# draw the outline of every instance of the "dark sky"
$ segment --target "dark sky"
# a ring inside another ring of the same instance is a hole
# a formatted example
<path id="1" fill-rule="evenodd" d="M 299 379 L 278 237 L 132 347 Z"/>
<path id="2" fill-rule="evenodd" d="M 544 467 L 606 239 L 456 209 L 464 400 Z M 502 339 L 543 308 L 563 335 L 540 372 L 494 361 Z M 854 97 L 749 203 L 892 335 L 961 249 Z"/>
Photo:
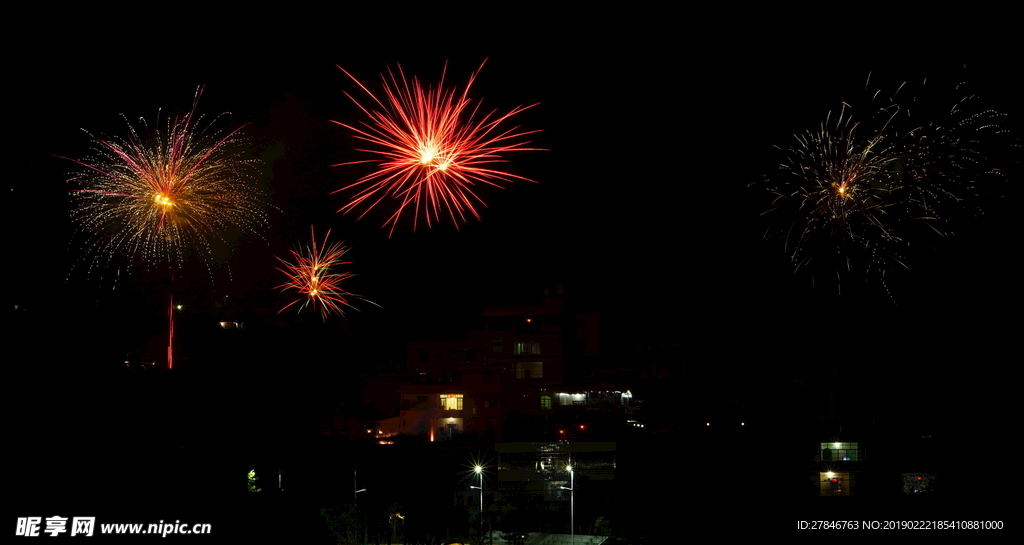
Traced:
<path id="1" fill-rule="evenodd" d="M 536 293 L 545 284 L 565 283 L 581 307 L 604 310 L 641 330 L 653 323 L 709 357 L 838 348 L 856 354 L 889 353 L 891 344 L 927 347 L 929 353 L 944 352 L 933 344 L 954 343 L 963 354 L 1008 330 L 992 309 L 1017 305 L 1009 253 L 1018 246 L 1012 183 L 995 189 L 985 217 L 966 223 L 959 237 L 941 242 L 895 280 L 897 307 L 880 291 L 837 297 L 829 290 L 811 289 L 807 277 L 794 276 L 780 248 L 763 242 L 762 197 L 748 186 L 777 165 L 771 146 L 791 143 L 793 134 L 816 127 L 841 101 L 861 98 L 868 73 L 881 89 L 925 77 L 938 89 L 964 75 L 976 92 L 1020 124 L 1020 87 L 1011 68 L 990 51 L 945 60 L 893 51 L 835 58 L 822 49 L 809 56 L 788 37 L 763 33 L 744 51 L 708 53 L 709 43 L 593 30 L 523 39 L 501 39 L 384 40 L 385 44 L 311 31 L 312 39 L 227 40 L 204 50 L 203 43 L 129 45 L 112 38 L 90 47 L 70 36 L 52 36 L 66 47 L 60 59 L 26 57 L 16 61 L 8 133 L 17 137 L 8 147 L 19 172 L 8 179 L 13 197 L 9 225 L 17 277 L 15 303 L 37 316 L 76 314 L 74 309 L 150 305 L 149 314 L 164 303 L 155 293 L 166 272 L 136 269 L 120 283 L 123 297 L 111 300 L 109 282 L 67 272 L 80 254 L 70 240 L 65 181 L 74 164 L 54 156 L 82 157 L 90 150 L 84 128 L 95 134 L 122 135 L 127 127 L 120 113 L 133 120 L 187 109 L 197 86 L 206 85 L 198 110 L 208 116 L 231 111 L 216 126 L 233 128 L 243 123 L 253 153 L 264 162 L 258 174 L 272 205 L 264 241 L 252 236 L 237 241 L 227 268 L 215 265 L 213 283 L 204 269 L 191 267 L 181 273 L 194 300 L 229 295 L 244 309 L 271 314 L 290 300 L 273 289 L 281 280 L 273 257 L 308 239 L 310 225 L 351 245 L 352 290 L 383 306 L 349 316 L 369 328 L 423 322 Z M 335 65 L 341 65 L 377 91 L 381 72 L 399 62 L 407 74 L 433 81 L 448 62 L 447 84 L 461 86 L 486 57 L 487 61 L 471 92 L 490 111 L 540 103 L 514 120 L 525 129 L 541 129 L 533 143 L 547 150 L 512 154 L 509 169 L 533 180 L 481 192 L 489 207 L 457 231 L 448 223 L 414 232 L 404 221 L 389 240 L 382 210 L 362 220 L 336 213 L 346 200 L 334 191 L 367 171 L 363 166 L 331 167 L 334 163 L 361 158 L 350 132 L 328 120 L 360 121 L 362 115 L 343 92 L 366 98 Z"/>

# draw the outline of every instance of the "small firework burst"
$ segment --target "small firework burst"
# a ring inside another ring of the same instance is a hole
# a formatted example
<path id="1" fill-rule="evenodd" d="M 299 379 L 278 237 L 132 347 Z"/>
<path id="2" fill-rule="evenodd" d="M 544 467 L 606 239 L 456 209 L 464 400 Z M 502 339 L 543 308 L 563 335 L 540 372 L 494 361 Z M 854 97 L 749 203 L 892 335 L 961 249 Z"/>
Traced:
<path id="1" fill-rule="evenodd" d="M 887 291 L 886 273 L 895 268 L 907 268 L 911 242 L 923 246 L 931 235 L 946 236 L 953 234 L 954 217 L 977 211 L 975 200 L 981 180 L 999 172 L 987 165 L 983 148 L 998 138 L 1002 115 L 992 110 L 970 111 L 971 95 L 960 100 L 951 107 L 929 112 L 927 107 L 916 108 L 913 114 L 897 100 L 898 92 L 886 101 L 877 91 L 864 110 L 868 113 L 857 121 L 852 107 L 845 102 L 836 117 L 829 114 L 818 130 L 795 136 L 796 144 L 782 150 L 785 157 L 776 176 L 767 177 L 764 186 L 772 196 L 772 207 L 765 214 L 773 219 L 765 238 L 780 238 L 796 271 L 808 270 L 814 283 L 835 280 L 838 291 L 845 277 L 854 276 L 878 280 Z"/>
<path id="2" fill-rule="evenodd" d="M 444 71 L 437 87 L 425 86 L 417 78 L 407 79 L 399 65 L 397 75 L 389 69 L 387 77 L 381 76 L 386 100 L 381 100 L 349 73 L 339 66 L 377 105 L 379 109 L 369 109 L 360 104 L 351 94 L 345 93 L 371 120 L 358 126 L 333 122 L 354 131 L 355 137 L 375 145 L 374 149 L 359 150 L 375 154 L 379 158 L 332 165 L 339 166 L 360 163 L 376 163 L 375 171 L 336 191 L 359 188 L 350 201 L 338 211 L 344 214 L 363 207 L 360 218 L 383 201 L 393 201 L 398 208 L 383 225 L 391 225 L 389 237 L 404 213 L 411 208 L 414 231 L 421 218 L 430 226 L 448 215 L 456 226 L 467 221 L 467 216 L 480 217 L 476 207 L 485 204 L 473 189 L 479 183 L 501 188 L 503 183 L 534 180 L 500 170 L 496 164 L 507 161 L 501 157 L 510 152 L 538 150 L 521 138 L 538 131 L 520 131 L 518 126 L 506 129 L 500 126 L 516 114 L 536 105 L 516 107 L 506 114 L 490 113 L 479 115 L 480 103 L 475 104 L 467 95 L 480 70 L 473 74 L 462 92 L 444 88 Z"/>
<path id="3" fill-rule="evenodd" d="M 278 313 L 299 304 L 299 312 L 310 306 L 317 308 L 325 321 L 332 314 L 345 315 L 344 307 L 356 309 L 352 304 L 353 299 L 357 299 L 376 305 L 361 296 L 346 291 L 341 285 L 355 274 L 338 269 L 342 266 L 351 264 L 341 260 L 349 249 L 342 241 L 328 244 L 329 230 L 322 243 L 318 243 L 311 227 L 311 245 L 303 249 L 290 251 L 293 260 L 278 259 L 285 267 L 277 269 L 287 276 L 288 281 L 277 288 L 283 291 L 296 290 L 301 297 L 282 308 Z"/>
<path id="4" fill-rule="evenodd" d="M 153 129 L 142 134 L 129 122 L 129 136 L 121 139 L 93 138 L 94 154 L 84 160 L 68 159 L 86 168 L 71 175 L 72 218 L 88 237 L 87 253 L 121 254 L 150 263 L 182 264 L 190 250 L 198 250 L 204 260 L 210 260 L 212 240 L 225 241 L 225 231 L 232 228 L 254 231 L 266 224 L 266 213 L 251 173 L 251 160 L 245 159 L 238 145 L 241 127 L 225 134 L 209 133 L 209 128 L 197 129 L 203 117 L 196 117 L 196 108 L 203 89 L 199 86 L 190 111 L 184 117 L 168 120 L 166 131 L 161 132 L 159 119 Z"/>

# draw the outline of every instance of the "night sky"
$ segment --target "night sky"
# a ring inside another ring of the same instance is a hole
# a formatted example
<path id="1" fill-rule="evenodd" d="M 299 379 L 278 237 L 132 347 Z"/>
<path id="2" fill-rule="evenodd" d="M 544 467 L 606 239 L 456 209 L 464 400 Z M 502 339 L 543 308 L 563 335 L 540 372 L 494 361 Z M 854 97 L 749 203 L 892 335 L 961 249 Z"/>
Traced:
<path id="1" fill-rule="evenodd" d="M 12 231 L 32 234 L 13 237 L 14 263 L 48 263 L 43 267 L 17 267 L 16 285 L 46 285 L 48 289 L 19 291 L 16 303 L 31 313 L 67 313 L 92 303 L 101 307 L 112 282 L 71 271 L 72 294 L 64 287 L 70 265 L 80 258 L 67 216 L 66 177 L 77 165 L 53 156 L 84 157 L 91 149 L 86 131 L 120 137 L 128 129 L 121 112 L 134 122 L 186 111 L 199 84 L 206 85 L 198 110 L 209 117 L 228 111 L 215 128 L 234 128 L 244 123 L 252 154 L 262 161 L 258 180 L 272 205 L 267 231 L 237 240 L 231 252 L 219 252 L 212 277 L 199 263 L 190 263 L 177 275 L 195 285 L 196 296 L 229 295 L 246 308 L 278 308 L 289 301 L 272 289 L 281 281 L 274 257 L 307 240 L 310 225 L 348 243 L 354 273 L 351 289 L 384 307 L 350 315 L 353 324 L 376 320 L 418 321 L 468 308 L 511 302 L 551 284 L 563 283 L 581 306 L 630 316 L 630 321 L 692 316 L 692 326 L 710 328 L 695 337 L 724 339 L 741 332 L 784 347 L 794 340 L 825 336 L 822 321 L 844 330 L 858 323 L 858 335 L 905 338 L 909 332 L 977 327 L 991 299 L 1006 300 L 1013 235 L 1013 181 L 992 189 L 982 218 L 966 222 L 955 238 L 938 241 L 904 272 L 893 272 L 895 308 L 875 284 L 863 290 L 869 299 L 836 299 L 830 289 L 811 290 L 808 276 L 794 276 L 778 243 L 764 243 L 766 198 L 749 185 L 773 170 L 779 159 L 770 146 L 792 144 L 793 134 L 814 128 L 843 101 L 860 100 L 869 71 L 876 89 L 929 77 L 932 94 L 946 101 L 956 80 L 963 78 L 987 103 L 1019 120 L 1012 74 L 990 58 L 929 62 L 908 68 L 902 59 L 883 56 L 831 64 L 817 60 L 777 59 L 767 54 L 713 60 L 672 55 L 631 42 L 595 42 L 589 50 L 529 44 L 518 51 L 467 45 L 385 55 L 368 48 L 287 49 L 288 55 L 190 57 L 168 64 L 157 53 L 110 65 L 88 52 L 72 53 L 58 64 L 19 64 L 19 103 L 13 110 L 17 175 L 12 177 Z M 450 222 L 416 231 L 404 220 L 390 240 L 381 226 L 390 214 L 385 204 L 362 220 L 336 213 L 347 195 L 330 193 L 369 171 L 367 166 L 329 166 L 368 157 L 353 150 L 362 143 L 331 121 L 360 122 L 363 115 L 342 92 L 366 98 L 335 65 L 341 65 L 379 91 L 379 73 L 399 62 L 407 74 L 433 81 L 448 61 L 448 84 L 461 86 L 486 57 L 486 63 L 471 92 L 488 110 L 540 103 L 513 120 L 526 130 L 541 129 L 533 143 L 547 151 L 512 153 L 509 170 L 537 181 L 483 189 L 482 221 L 471 220 L 456 230 Z M 165 269 L 121 275 L 121 289 L 167 275 Z M 133 306 L 150 302 L 134 293 L 121 302 Z M 876 325 L 881 316 L 903 323 Z"/>
<path id="2" fill-rule="evenodd" d="M 807 55 L 788 38 L 765 31 L 755 46 L 739 52 L 705 43 L 593 30 L 535 40 L 461 39 L 388 44 L 385 48 L 348 36 L 249 43 L 244 35 L 218 46 L 123 43 L 104 39 L 95 47 L 67 39 L 60 58 L 20 57 L 8 77 L 8 165 L 18 169 L 8 177 L 9 287 L 19 334 L 41 332 L 41 341 L 16 340 L 12 367 L 44 366 L 79 376 L 94 354 L 118 353 L 163 335 L 167 269 L 136 267 L 118 279 L 83 274 L 67 208 L 67 174 L 79 167 L 55 156 L 84 157 L 90 150 L 89 133 L 122 136 L 129 120 L 186 112 L 198 85 L 206 86 L 197 110 L 209 118 L 226 111 L 215 127 L 243 129 L 253 156 L 259 158 L 258 181 L 272 206 L 263 236 L 242 236 L 214 263 L 212 277 L 202 265 L 188 264 L 176 274 L 176 297 L 204 309 L 228 295 L 235 315 L 279 328 L 317 327 L 318 315 L 274 314 L 292 299 L 273 288 L 283 281 L 273 258 L 308 240 L 310 226 L 350 245 L 351 290 L 379 304 L 348 313 L 348 328 L 400 349 L 408 339 L 431 336 L 439 324 L 477 314 L 482 306 L 531 302 L 546 285 L 563 284 L 577 309 L 603 312 L 607 347 L 643 342 L 678 343 L 687 363 L 722 378 L 745 374 L 766 379 L 796 363 L 842 362 L 859 383 L 877 386 L 866 405 L 909 422 L 954 421 L 973 440 L 995 432 L 1008 417 L 1004 369 L 1015 359 L 1019 303 L 1015 254 L 1018 248 L 1021 151 L 993 150 L 1008 157 L 1005 185 L 991 188 L 983 203 L 985 216 L 966 220 L 955 237 L 937 240 L 891 278 L 892 298 L 874 285 L 854 286 L 842 296 L 810 285 L 809 277 L 794 274 L 780 245 L 763 241 L 765 196 L 750 186 L 778 164 L 772 145 L 790 145 L 794 134 L 814 128 L 844 100 L 860 100 L 869 71 L 876 89 L 925 78 L 939 101 L 956 94 L 952 84 L 961 79 L 990 106 L 1008 114 L 1008 128 L 1021 135 L 1020 72 L 995 50 L 957 57 L 899 53 Z M 377 92 L 380 73 L 399 62 L 406 74 L 434 82 L 447 62 L 446 85 L 461 87 L 486 58 L 470 94 L 488 111 L 538 103 L 510 123 L 539 133 L 531 140 L 545 150 L 510 154 L 509 171 L 535 180 L 480 191 L 488 207 L 457 230 L 448 221 L 429 229 L 402 221 L 391 238 L 381 226 L 391 213 L 386 204 L 363 219 L 336 213 L 348 195 L 330 193 L 369 171 L 365 165 L 330 167 L 336 163 L 368 158 L 350 131 L 329 121 L 359 123 L 363 115 L 343 92 L 366 99 L 338 64 Z"/>

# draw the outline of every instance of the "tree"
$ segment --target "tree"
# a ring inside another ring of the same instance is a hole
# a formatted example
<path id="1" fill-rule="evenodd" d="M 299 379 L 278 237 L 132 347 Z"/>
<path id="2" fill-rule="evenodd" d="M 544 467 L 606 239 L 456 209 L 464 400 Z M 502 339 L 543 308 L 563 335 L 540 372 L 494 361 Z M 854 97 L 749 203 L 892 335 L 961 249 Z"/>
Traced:
<path id="1" fill-rule="evenodd" d="M 328 534 L 333 542 L 339 545 L 357 545 L 362 542 L 360 538 L 359 531 L 360 526 L 358 513 L 354 504 L 320 509 L 320 515 L 325 518 L 326 529 Z"/>
<path id="2" fill-rule="evenodd" d="M 254 468 L 248 472 L 248 492 L 261 492 L 262 489 L 254 484 L 261 478 L 256 475 Z"/>

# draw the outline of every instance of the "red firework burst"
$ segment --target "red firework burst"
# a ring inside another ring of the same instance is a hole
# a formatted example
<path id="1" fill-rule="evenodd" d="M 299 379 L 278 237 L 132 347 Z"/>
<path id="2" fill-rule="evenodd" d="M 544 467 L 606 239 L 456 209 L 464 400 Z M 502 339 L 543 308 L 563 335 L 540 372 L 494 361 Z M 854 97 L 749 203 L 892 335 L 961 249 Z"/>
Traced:
<path id="1" fill-rule="evenodd" d="M 473 189 L 477 183 L 498 187 L 516 180 L 535 181 L 496 169 L 495 163 L 507 162 L 501 156 L 507 152 L 540 150 L 521 138 L 538 131 L 520 131 L 518 126 L 503 130 L 499 126 L 513 116 L 536 105 L 520 106 L 501 116 L 494 111 L 478 116 L 480 106 L 467 96 L 483 62 L 461 93 L 444 88 L 445 70 L 437 87 L 425 86 L 416 78 L 407 79 L 399 65 L 397 77 L 389 68 L 387 77 L 381 76 L 386 100 L 380 100 L 351 74 L 338 66 L 347 75 L 375 101 L 379 108 L 373 111 L 360 104 L 351 94 L 345 93 L 371 120 L 357 127 L 336 121 L 332 122 L 354 131 L 356 138 L 375 144 L 378 148 L 359 150 L 375 154 L 379 158 L 337 164 L 333 166 L 376 162 L 377 170 L 336 191 L 359 188 L 350 201 L 338 211 L 345 214 L 357 208 L 365 208 L 359 218 L 386 199 L 397 201 L 398 208 L 383 225 L 391 224 L 390 237 L 403 213 L 411 207 L 413 211 L 413 231 L 422 215 L 429 227 L 444 215 L 450 216 L 457 229 L 459 223 L 467 221 L 467 213 L 480 220 L 475 204 L 486 205 Z"/>
<path id="2" fill-rule="evenodd" d="M 311 227 L 312 244 L 304 250 L 289 250 L 293 258 L 291 262 L 278 257 L 284 268 L 277 268 L 288 277 L 288 281 L 276 288 L 284 290 L 296 289 L 302 297 L 282 308 L 278 313 L 300 303 L 299 312 L 311 305 L 318 308 L 324 320 L 331 314 L 336 313 L 344 316 L 344 307 L 355 308 L 351 303 L 352 299 L 358 299 L 374 304 L 358 295 L 352 294 L 341 287 L 342 282 L 354 276 L 354 273 L 337 271 L 337 267 L 351 263 L 340 261 L 349 248 L 342 242 L 336 242 L 328 245 L 329 231 L 319 246 Z"/>

